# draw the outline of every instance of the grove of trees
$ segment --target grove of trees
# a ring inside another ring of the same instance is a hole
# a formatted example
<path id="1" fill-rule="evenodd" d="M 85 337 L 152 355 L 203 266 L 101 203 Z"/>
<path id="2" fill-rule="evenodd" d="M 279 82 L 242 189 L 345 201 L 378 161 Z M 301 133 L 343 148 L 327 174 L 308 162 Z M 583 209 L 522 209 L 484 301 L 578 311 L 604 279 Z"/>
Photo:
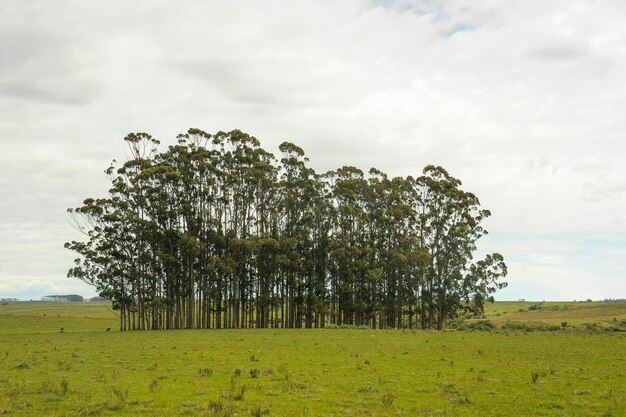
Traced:
<path id="1" fill-rule="evenodd" d="M 63 302 L 67 303 L 74 302 L 83 302 L 84 298 L 82 296 L 75 294 L 70 294 L 66 295 L 49 295 L 41 297 L 41 301 L 48 302 Z"/>
<path id="2" fill-rule="evenodd" d="M 506 265 L 498 252 L 474 262 L 472 255 L 478 239 L 487 233 L 480 224 L 491 213 L 481 208 L 477 196 L 460 188 L 462 183 L 441 167 L 428 165 L 419 177 L 390 177 L 373 167 L 366 173 L 349 165 L 320 175 L 310 167 L 302 149 L 288 141 L 280 145 L 281 160 L 262 148 L 258 140 L 238 130 L 211 134 L 192 128 L 164 151 L 158 149 L 159 142 L 146 133 L 129 134 L 125 139 L 131 153 L 126 163 L 113 163 L 106 171 L 112 183 L 107 197 L 85 199 L 82 206 L 68 210 L 86 240 L 69 242 L 64 246 L 80 254 L 68 274 L 90 284 L 120 312 L 120 330 L 199 328 L 275 328 L 324 327 L 330 324 L 366 325 L 375 328 L 444 328 L 446 321 L 466 312 L 480 313 L 495 291 L 505 287 Z"/>

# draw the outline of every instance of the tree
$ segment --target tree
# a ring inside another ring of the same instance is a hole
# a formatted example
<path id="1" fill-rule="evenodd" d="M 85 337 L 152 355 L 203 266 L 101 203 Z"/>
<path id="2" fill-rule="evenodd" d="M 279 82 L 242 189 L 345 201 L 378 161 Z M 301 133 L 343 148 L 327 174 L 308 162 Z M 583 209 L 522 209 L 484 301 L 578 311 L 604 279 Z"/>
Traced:
<path id="1" fill-rule="evenodd" d="M 209 134 L 196 128 L 177 136 L 177 143 L 159 153 L 159 142 L 144 132 L 126 136 L 130 158 L 120 166 L 114 161 L 106 171 L 111 182 L 108 197 L 84 199 L 82 206 L 68 210 L 86 240 L 66 243 L 66 247 L 80 254 L 67 275 L 91 284 L 120 311 L 120 330 L 151 329 L 272 327 L 323 327 L 330 322 L 386 328 L 401 327 L 443 328 L 446 321 L 463 312 L 479 313 L 495 291 L 507 285 L 499 280 L 507 274 L 503 256 L 493 253 L 477 263 L 471 263 L 477 240 L 486 233 L 480 224 L 491 213 L 481 209 L 477 197 L 460 189 L 461 182 L 439 167 L 427 166 L 420 178 L 391 178 L 373 167 L 368 174 L 349 165 L 319 176 L 309 165 L 303 149 L 290 142 L 280 144 L 281 161 L 262 148 L 257 139 L 238 130 Z"/>
<path id="2" fill-rule="evenodd" d="M 498 254 L 489 255 L 485 260 L 475 264 L 471 264 L 473 253 L 476 249 L 476 241 L 488 232 L 481 227 L 481 222 L 491 214 L 488 210 L 480 209 L 480 202 L 474 194 L 460 190 L 461 181 L 453 177 L 442 167 L 430 165 L 424 168 L 423 175 L 416 180 L 416 186 L 419 190 L 423 207 L 420 219 L 422 242 L 428 249 L 430 256 L 430 263 L 421 289 L 422 303 L 422 327 L 443 329 L 446 319 L 454 318 L 460 311 L 471 309 L 478 312 L 494 287 L 501 288 L 507 284 L 497 283 L 498 279 L 505 276 L 507 272 L 502 256 Z"/>

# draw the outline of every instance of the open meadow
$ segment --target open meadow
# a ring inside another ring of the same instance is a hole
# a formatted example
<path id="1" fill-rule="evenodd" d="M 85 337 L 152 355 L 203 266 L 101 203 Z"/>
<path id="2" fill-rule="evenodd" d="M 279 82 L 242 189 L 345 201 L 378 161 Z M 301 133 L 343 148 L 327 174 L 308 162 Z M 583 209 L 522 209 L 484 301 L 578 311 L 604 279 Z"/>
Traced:
<path id="1" fill-rule="evenodd" d="M 626 333 L 598 329 L 618 327 L 626 317 L 625 303 L 497 303 L 487 308 L 487 318 L 501 328 L 506 322 L 535 323 L 562 328 L 558 331 L 444 331 L 312 329 L 191 330 L 118 332 L 117 318 L 108 305 L 95 303 L 67 304 L 17 302 L 0 306 L 0 415 L 23 416 L 341 416 L 626 416 Z"/>

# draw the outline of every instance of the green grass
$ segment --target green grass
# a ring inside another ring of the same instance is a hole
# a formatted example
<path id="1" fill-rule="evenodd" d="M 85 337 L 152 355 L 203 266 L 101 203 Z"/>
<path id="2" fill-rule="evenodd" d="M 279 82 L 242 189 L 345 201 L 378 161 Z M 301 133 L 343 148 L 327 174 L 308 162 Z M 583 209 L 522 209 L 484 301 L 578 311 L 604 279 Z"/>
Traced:
<path id="1" fill-rule="evenodd" d="M 467 332 L 338 330 L 213 330 L 137 332 L 104 332 L 105 327 L 115 328 L 118 319 L 105 305 L 81 304 L 15 303 L 0 307 L 0 415 L 25 416 L 255 416 L 621 416 L 626 415 L 626 333 L 594 332 Z M 519 307 L 497 303 L 494 307 L 503 316 L 518 314 Z"/>
<path id="2" fill-rule="evenodd" d="M 66 332 L 79 332 L 104 331 L 108 328 L 115 330 L 119 328 L 119 320 L 117 314 L 113 312 L 109 303 L 60 303 L 38 302 L 10 302 L 0 306 L 0 334 L 58 333 L 61 328 Z"/>
<path id="3" fill-rule="evenodd" d="M 603 328 L 613 327 L 619 324 L 622 320 L 626 320 L 626 303 L 584 302 L 499 302 L 487 305 L 485 312 L 487 317 L 499 327 L 508 322 L 525 323 L 531 325 L 554 325 L 559 326 L 565 321 L 570 328 L 585 328 L 594 323 Z"/>

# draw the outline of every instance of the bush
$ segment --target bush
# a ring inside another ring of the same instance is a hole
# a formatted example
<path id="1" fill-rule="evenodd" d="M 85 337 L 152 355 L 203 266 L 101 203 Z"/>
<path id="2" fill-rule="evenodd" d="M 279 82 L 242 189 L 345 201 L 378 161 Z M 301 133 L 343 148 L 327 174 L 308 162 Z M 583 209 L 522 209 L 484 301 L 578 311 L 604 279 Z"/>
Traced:
<path id="1" fill-rule="evenodd" d="M 592 331 L 598 331 L 602 330 L 601 326 L 597 325 L 599 324 L 595 322 L 591 323 L 586 323 L 584 324 L 585 328 L 585 330 Z"/>
<path id="2" fill-rule="evenodd" d="M 503 324 L 502 327 L 503 330 L 516 331 L 524 331 L 528 332 L 533 331 L 558 331 L 562 330 L 562 327 L 555 325 L 549 325 L 538 323 L 533 323 L 511 322 L 510 321 Z"/>
<path id="3" fill-rule="evenodd" d="M 529 326 L 524 323 L 516 322 L 512 322 L 508 321 L 502 325 L 502 329 L 504 330 L 517 331 L 530 331 L 532 330 Z"/>
<path id="4" fill-rule="evenodd" d="M 465 319 L 461 317 L 459 317 L 459 318 L 451 320 L 446 323 L 446 328 L 451 329 L 458 329 L 462 327 L 465 322 Z"/>
<path id="5" fill-rule="evenodd" d="M 482 331 L 491 331 L 495 329 L 494 323 L 489 320 L 476 320 L 478 321 L 469 322 L 465 323 L 459 327 L 459 330 Z"/>

